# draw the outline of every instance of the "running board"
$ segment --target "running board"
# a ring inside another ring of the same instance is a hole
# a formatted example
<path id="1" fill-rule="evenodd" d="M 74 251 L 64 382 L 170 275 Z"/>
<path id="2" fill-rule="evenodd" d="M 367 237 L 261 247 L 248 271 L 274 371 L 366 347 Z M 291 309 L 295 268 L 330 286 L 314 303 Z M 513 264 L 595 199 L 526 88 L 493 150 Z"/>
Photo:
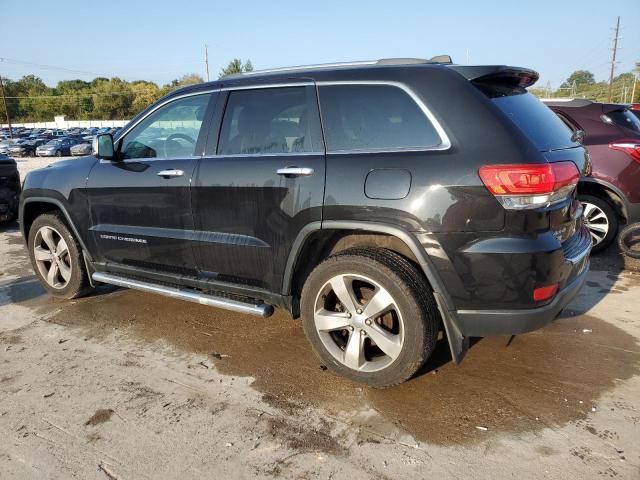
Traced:
<path id="1" fill-rule="evenodd" d="M 242 313 L 260 316 L 265 318 L 271 316 L 274 310 L 273 306 L 263 303 L 257 304 L 247 303 L 206 294 L 191 289 L 171 287 L 130 279 L 124 277 L 103 272 L 94 272 L 91 278 L 95 281 L 167 296 L 205 305 L 229 310 Z"/>

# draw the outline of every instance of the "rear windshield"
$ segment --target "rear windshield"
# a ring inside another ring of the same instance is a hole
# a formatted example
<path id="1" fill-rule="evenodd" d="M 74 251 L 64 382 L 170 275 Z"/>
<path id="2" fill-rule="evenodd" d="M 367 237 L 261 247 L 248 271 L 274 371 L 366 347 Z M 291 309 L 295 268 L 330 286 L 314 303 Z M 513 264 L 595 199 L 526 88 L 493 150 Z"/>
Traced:
<path id="1" fill-rule="evenodd" d="M 640 119 L 634 115 L 631 111 L 626 109 L 622 110 L 618 110 L 607 113 L 606 116 L 615 124 L 622 127 L 632 130 L 636 132 L 640 132 Z"/>
<path id="2" fill-rule="evenodd" d="M 534 96 L 523 89 L 504 88 L 485 85 L 475 85 L 490 97 L 493 102 L 529 139 L 541 151 L 547 151 L 575 147 L 579 144 L 571 140 L 572 132 L 557 115 Z"/>

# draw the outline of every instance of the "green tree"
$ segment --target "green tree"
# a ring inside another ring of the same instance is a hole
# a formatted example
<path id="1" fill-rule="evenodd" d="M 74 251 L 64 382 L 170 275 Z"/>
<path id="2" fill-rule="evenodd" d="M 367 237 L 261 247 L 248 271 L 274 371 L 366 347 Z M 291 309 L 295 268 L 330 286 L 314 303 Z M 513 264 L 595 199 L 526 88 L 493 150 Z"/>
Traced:
<path id="1" fill-rule="evenodd" d="M 248 60 L 243 64 L 241 59 L 235 58 L 230 61 L 226 67 L 221 70 L 220 74 L 220 78 L 229 75 L 254 71 L 253 66 L 250 60 Z"/>
<path id="2" fill-rule="evenodd" d="M 162 94 L 160 88 L 155 83 L 141 80 L 139 81 L 135 81 L 131 83 L 131 89 L 134 96 L 131 105 L 131 113 L 134 115 L 141 111 L 159 98 Z"/>
<path id="3" fill-rule="evenodd" d="M 571 88 L 575 82 L 576 87 L 586 86 L 595 84 L 595 78 L 593 73 L 589 71 L 585 70 L 578 70 L 573 72 L 561 86 L 563 88 Z"/>
<path id="4" fill-rule="evenodd" d="M 94 108 L 93 112 L 96 118 L 105 119 L 125 119 L 131 117 L 131 106 L 134 99 L 134 95 L 128 83 L 116 77 L 109 80 L 102 80 L 96 83 L 94 90 Z"/>

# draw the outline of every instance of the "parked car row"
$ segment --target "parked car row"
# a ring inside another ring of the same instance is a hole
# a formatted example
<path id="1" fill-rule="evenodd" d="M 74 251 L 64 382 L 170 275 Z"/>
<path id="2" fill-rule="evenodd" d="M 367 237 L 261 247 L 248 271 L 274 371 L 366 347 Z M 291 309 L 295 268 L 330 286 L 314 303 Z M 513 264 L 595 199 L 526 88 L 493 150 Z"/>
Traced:
<path id="1" fill-rule="evenodd" d="M 0 137 L 5 137 L 0 142 L 0 154 L 10 155 L 18 157 L 33 156 L 87 155 L 92 153 L 92 142 L 96 135 L 107 133 L 115 135 L 121 128 L 99 128 L 94 127 L 87 129 L 78 128 L 65 130 L 27 129 L 21 128 L 13 129 L 13 138 L 6 138 L 9 129 L 3 129 L 0 133 Z"/>

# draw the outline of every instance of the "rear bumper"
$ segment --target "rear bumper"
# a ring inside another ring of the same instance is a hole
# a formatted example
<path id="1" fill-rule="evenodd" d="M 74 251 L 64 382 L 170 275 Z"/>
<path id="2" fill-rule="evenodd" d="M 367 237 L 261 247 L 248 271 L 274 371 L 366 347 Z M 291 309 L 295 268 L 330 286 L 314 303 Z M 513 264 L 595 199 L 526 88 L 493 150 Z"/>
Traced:
<path id="1" fill-rule="evenodd" d="M 585 258 L 582 270 L 565 288 L 558 293 L 551 303 L 540 307 L 521 310 L 458 310 L 457 314 L 460 327 L 464 336 L 475 336 L 480 337 L 496 335 L 514 335 L 529 332 L 541 328 L 555 319 L 561 312 L 576 296 L 584 285 L 588 271 L 589 263 L 588 258 Z"/>

